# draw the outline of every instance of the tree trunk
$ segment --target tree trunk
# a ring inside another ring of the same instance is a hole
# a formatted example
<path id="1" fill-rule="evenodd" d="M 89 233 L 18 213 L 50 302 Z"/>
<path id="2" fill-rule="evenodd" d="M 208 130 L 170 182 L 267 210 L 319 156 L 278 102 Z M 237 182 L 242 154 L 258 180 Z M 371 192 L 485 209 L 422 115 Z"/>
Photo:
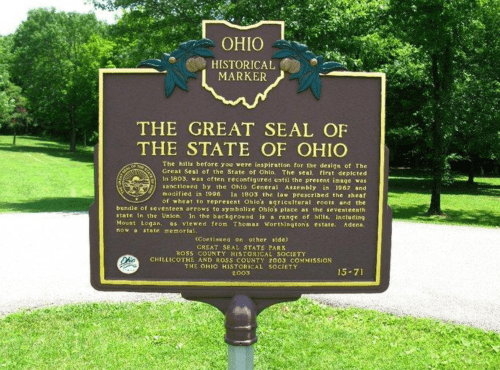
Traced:
<path id="1" fill-rule="evenodd" d="M 70 152 L 75 152 L 76 150 L 76 126 L 75 117 L 74 106 L 72 106 L 69 108 L 69 112 L 71 124 L 71 133 L 70 148 Z"/>
<path id="2" fill-rule="evenodd" d="M 433 161 L 433 167 L 432 171 L 433 173 L 431 193 L 431 200 L 429 208 L 426 214 L 433 215 L 442 215 L 443 213 L 441 209 L 441 200 L 442 180 L 444 172 L 444 167 L 441 163 L 441 157 L 439 149 L 437 144 L 433 151 L 434 156 Z"/>
<path id="3" fill-rule="evenodd" d="M 470 163 L 468 175 L 468 179 L 467 184 L 469 185 L 473 185 L 474 183 L 474 175 L 475 171 L 474 158 L 471 158 Z"/>
<path id="4" fill-rule="evenodd" d="M 441 215 L 441 196 L 442 180 L 444 172 L 443 154 L 442 119 L 441 95 L 440 91 L 441 87 L 441 83 L 438 68 L 438 58 L 435 53 L 432 57 L 432 72 L 434 95 L 434 119 L 432 123 L 431 130 L 433 148 L 432 149 L 432 178 L 431 199 L 430 206 L 427 212 L 430 215 Z"/>
<path id="5" fill-rule="evenodd" d="M 13 131 L 14 129 L 13 138 L 13 146 L 16 146 L 16 127 L 14 124 Z"/>

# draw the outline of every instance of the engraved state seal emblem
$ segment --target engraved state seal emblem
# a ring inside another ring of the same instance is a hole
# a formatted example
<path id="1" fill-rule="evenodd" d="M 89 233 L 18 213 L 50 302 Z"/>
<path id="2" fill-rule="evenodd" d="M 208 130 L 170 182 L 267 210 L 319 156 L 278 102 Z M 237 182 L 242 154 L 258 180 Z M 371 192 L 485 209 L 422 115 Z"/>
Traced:
<path id="1" fill-rule="evenodd" d="M 133 203 L 141 203 L 149 199 L 153 195 L 156 188 L 156 178 L 151 168 L 146 165 L 138 163 L 131 163 L 121 169 L 118 174 L 116 184 L 118 192 L 124 200 Z"/>

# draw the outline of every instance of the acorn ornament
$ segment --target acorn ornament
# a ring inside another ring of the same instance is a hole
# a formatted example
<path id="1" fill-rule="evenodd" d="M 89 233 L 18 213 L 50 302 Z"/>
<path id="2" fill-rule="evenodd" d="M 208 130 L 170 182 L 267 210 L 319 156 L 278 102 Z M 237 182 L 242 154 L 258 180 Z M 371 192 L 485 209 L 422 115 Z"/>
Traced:
<path id="1" fill-rule="evenodd" d="M 294 59 L 289 58 L 285 58 L 281 60 L 280 65 L 280 69 L 285 72 L 288 72 L 292 74 L 297 73 L 300 69 L 300 62 Z"/>
<path id="2" fill-rule="evenodd" d="M 202 57 L 192 57 L 194 58 L 189 58 L 186 62 L 186 67 L 189 72 L 196 72 L 204 70 L 206 67 L 206 60 Z"/>

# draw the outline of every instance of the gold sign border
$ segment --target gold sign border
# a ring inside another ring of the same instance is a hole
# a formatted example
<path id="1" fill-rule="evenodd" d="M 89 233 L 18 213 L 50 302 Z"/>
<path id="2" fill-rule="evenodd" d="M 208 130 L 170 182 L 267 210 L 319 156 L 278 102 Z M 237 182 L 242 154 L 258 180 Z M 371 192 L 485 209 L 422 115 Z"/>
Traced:
<path id="1" fill-rule="evenodd" d="M 189 286 L 193 287 L 260 287 L 264 288 L 275 287 L 351 287 L 355 286 L 362 287 L 379 286 L 381 281 L 382 241 L 383 226 L 385 203 L 384 205 L 385 183 L 385 110 L 386 86 L 386 75 L 382 73 L 350 72 L 331 72 L 323 77 L 381 78 L 380 157 L 379 180 L 379 201 L 376 270 L 375 281 L 337 282 L 271 282 L 259 281 L 255 282 L 241 281 L 164 281 L 134 280 L 112 280 L 106 279 L 105 274 L 104 256 L 105 252 L 104 233 L 104 197 L 103 193 L 104 185 L 103 167 L 104 161 L 103 143 L 104 139 L 103 133 L 104 119 L 104 99 L 103 94 L 105 74 L 159 74 L 155 69 L 100 69 L 99 74 L 99 133 L 98 156 L 99 220 L 99 237 L 100 281 L 102 285 L 155 286 L 185 287 Z"/>
<path id="2" fill-rule="evenodd" d="M 240 97 L 235 100 L 229 100 L 220 95 L 210 86 L 206 83 L 206 68 L 202 72 L 202 85 L 206 90 L 210 91 L 215 98 L 227 105 L 235 106 L 241 103 L 249 109 L 253 109 L 258 105 L 259 101 L 264 101 L 271 90 L 278 85 L 281 80 L 285 78 L 285 73 L 280 70 L 280 75 L 263 93 L 259 93 L 252 104 L 248 103 L 245 97 Z M 206 39 L 206 24 L 223 24 L 231 28 L 242 30 L 257 28 L 262 25 L 268 24 L 279 25 L 281 26 L 281 39 L 284 39 L 284 28 L 285 26 L 283 21 L 264 21 L 248 26 L 241 26 L 235 25 L 226 21 L 216 21 L 204 20 L 202 23 L 202 37 Z"/>

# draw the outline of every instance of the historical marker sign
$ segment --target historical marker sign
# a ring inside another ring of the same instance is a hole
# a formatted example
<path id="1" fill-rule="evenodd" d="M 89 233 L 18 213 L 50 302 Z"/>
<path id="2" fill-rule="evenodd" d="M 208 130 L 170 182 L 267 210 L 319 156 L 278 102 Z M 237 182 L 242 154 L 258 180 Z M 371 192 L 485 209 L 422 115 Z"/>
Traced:
<path id="1" fill-rule="evenodd" d="M 248 27 L 237 27 L 224 22 L 207 21 L 203 23 L 204 39 L 187 43 L 161 60 L 143 62 L 157 69 L 108 69 L 100 71 L 100 138 L 96 153 L 96 201 L 91 210 L 91 279 L 95 289 L 164 291 L 229 297 L 239 293 L 259 297 L 297 294 L 308 292 L 381 292 L 388 287 L 391 213 L 387 203 L 387 152 L 384 144 L 385 75 L 378 73 L 327 72 L 337 65 L 314 55 L 305 46 L 283 40 L 283 22 L 264 22 Z"/>

